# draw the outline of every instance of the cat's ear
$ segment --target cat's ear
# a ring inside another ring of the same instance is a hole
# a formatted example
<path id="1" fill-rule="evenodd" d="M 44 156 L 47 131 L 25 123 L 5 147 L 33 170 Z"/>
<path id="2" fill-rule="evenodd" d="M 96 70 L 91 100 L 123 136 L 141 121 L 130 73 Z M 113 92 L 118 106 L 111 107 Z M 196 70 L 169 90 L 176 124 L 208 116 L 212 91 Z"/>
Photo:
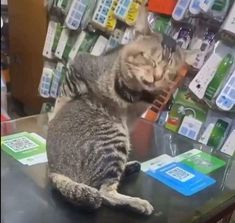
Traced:
<path id="1" fill-rule="evenodd" d="M 134 26 L 136 38 L 138 38 L 142 36 L 149 35 L 151 34 L 151 30 L 149 26 L 148 19 L 148 12 L 146 7 L 145 4 L 143 4 L 140 6 L 139 15 L 137 19 L 136 24 Z"/>

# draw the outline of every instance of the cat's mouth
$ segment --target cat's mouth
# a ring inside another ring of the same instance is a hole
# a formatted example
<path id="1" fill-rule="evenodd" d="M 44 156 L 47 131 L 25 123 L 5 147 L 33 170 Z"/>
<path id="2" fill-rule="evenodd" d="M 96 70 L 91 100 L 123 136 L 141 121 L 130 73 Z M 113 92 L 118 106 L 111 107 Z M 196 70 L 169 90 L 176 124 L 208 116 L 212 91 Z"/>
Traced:
<path id="1" fill-rule="evenodd" d="M 165 80 L 163 77 L 159 80 L 155 81 L 151 83 L 147 81 L 143 80 L 141 82 L 142 88 L 147 91 L 153 93 L 159 90 L 161 90 L 167 86 L 168 86 L 173 82 Z"/>
<path id="2" fill-rule="evenodd" d="M 151 85 L 144 85 L 142 88 L 144 89 L 142 90 L 150 93 L 153 94 L 156 94 L 154 93 L 160 89 L 153 84 L 149 84 Z"/>
<path id="3" fill-rule="evenodd" d="M 142 82 L 144 86 L 144 88 L 150 89 L 154 89 L 155 87 L 155 83 L 154 82 L 152 83 L 146 82 L 148 81 L 143 80 Z"/>
<path id="4" fill-rule="evenodd" d="M 159 75 L 153 74 L 155 75 L 147 75 L 141 78 L 141 81 L 145 88 L 146 86 L 149 89 L 154 89 L 156 86 L 156 84 L 162 82 L 164 78 L 163 79 L 164 75 L 162 74 L 157 74 Z"/>
<path id="5" fill-rule="evenodd" d="M 156 80 L 153 81 L 155 82 L 149 82 L 145 80 L 142 80 L 141 82 L 143 89 L 151 92 L 157 90 L 163 81 L 163 78 L 160 79 Z"/>

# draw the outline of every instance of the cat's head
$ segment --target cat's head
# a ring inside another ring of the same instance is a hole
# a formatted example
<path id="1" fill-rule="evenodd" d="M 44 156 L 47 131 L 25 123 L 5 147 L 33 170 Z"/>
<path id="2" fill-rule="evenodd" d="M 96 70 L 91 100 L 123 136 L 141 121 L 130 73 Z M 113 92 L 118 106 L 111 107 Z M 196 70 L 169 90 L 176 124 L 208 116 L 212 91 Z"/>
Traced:
<path id="1" fill-rule="evenodd" d="M 148 13 L 144 3 L 140 10 L 139 16 L 135 25 L 136 40 L 123 47 L 120 55 L 121 77 L 128 87 L 134 90 L 146 90 L 153 93 L 166 87 L 174 79 L 178 72 L 185 64 L 190 65 L 195 61 L 195 57 L 199 51 L 193 51 L 183 50 L 178 46 L 176 44 L 174 40 L 159 33 L 152 33 L 149 27 L 148 20 Z"/>
<path id="2" fill-rule="evenodd" d="M 120 55 L 121 78 L 127 86 L 131 89 L 139 91 L 144 90 L 148 91 L 153 93 L 163 89 L 170 84 L 177 74 L 180 68 L 186 63 L 190 64 L 195 55 L 188 51 L 184 51 L 174 44 L 174 41 L 167 45 L 165 43 L 161 34 L 153 34 L 147 35 L 139 36 L 136 40 L 122 48 Z"/>

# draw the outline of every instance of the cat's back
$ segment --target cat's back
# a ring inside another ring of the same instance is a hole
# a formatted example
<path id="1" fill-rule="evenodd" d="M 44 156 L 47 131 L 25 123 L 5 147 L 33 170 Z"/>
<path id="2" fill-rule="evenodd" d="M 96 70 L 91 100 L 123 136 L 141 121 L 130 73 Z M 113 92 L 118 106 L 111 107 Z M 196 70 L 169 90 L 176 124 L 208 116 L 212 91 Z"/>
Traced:
<path id="1" fill-rule="evenodd" d="M 74 133 L 73 130 L 76 130 L 76 135 L 78 129 L 80 130 L 82 126 L 93 126 L 95 121 L 97 123 L 104 119 L 112 121 L 114 117 L 108 112 L 106 110 L 102 105 L 98 105 L 90 100 L 86 98 L 80 98 L 67 103 L 68 104 L 64 105 L 52 121 L 51 121 L 48 128 L 54 131 L 57 130 L 64 131 L 64 132 L 68 130 L 71 132 L 69 133 Z"/>
<path id="2" fill-rule="evenodd" d="M 95 108 L 91 103 L 83 99 L 78 99 L 80 100 L 75 100 L 68 103 L 61 109 L 55 117 L 49 124 L 47 140 L 47 144 L 48 150 L 63 150 L 65 146 L 71 147 L 71 146 L 76 144 L 81 143 L 81 139 L 87 139 L 86 136 L 92 134 L 96 127 L 95 122 L 99 122 L 99 119 L 103 119 L 104 114 L 100 111 Z"/>
<path id="3" fill-rule="evenodd" d="M 52 171 L 60 171 L 61 167 L 66 167 L 72 161 L 70 156 L 73 155 L 80 158 L 80 153 L 79 149 L 83 148 L 83 144 L 87 142 L 93 133 L 97 131 L 95 121 L 99 122 L 99 118 L 101 118 L 100 111 L 95 112 L 94 106 L 86 100 L 81 98 L 82 99 L 72 101 L 63 106 L 55 117 L 49 124 L 48 132 L 47 137 L 47 150 L 48 160 L 49 166 Z"/>
<path id="4" fill-rule="evenodd" d="M 48 131 L 47 142 L 47 148 L 48 162 L 50 171 L 61 173 L 75 180 L 79 178 L 85 179 L 86 174 L 83 174 L 90 168 L 89 164 L 86 168 L 80 166 L 90 153 L 94 154 L 95 159 L 96 150 L 101 142 L 104 143 L 120 140 L 125 144 L 129 142 L 127 139 L 128 134 L 125 122 L 112 115 L 101 106 L 97 105 L 86 99 L 80 99 L 67 103 L 58 113 L 54 119 L 50 122 Z M 74 171 L 74 167 L 77 170 L 84 169 L 81 171 Z M 78 172 L 83 173 L 81 176 Z"/>

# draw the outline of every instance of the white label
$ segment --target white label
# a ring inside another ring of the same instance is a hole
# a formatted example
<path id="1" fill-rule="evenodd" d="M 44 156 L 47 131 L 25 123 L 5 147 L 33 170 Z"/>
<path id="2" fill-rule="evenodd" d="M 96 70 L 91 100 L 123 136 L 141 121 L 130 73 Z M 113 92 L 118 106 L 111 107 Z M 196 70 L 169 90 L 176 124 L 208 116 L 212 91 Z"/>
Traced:
<path id="1" fill-rule="evenodd" d="M 141 164 L 141 171 L 145 172 L 149 170 L 155 170 L 161 168 L 161 167 L 166 165 L 172 162 L 173 162 L 173 157 L 170 156 L 166 154 L 162 154 L 164 155 L 161 155 L 157 157 L 150 160 L 146 161 L 142 163 Z"/>
<path id="2" fill-rule="evenodd" d="M 109 40 L 104 37 L 100 35 L 95 44 L 91 52 L 91 55 L 98 56 L 100 56 L 104 51 L 108 42 L 108 41 Z"/>
<path id="3" fill-rule="evenodd" d="M 52 52 L 52 48 L 54 39 L 55 37 L 57 25 L 57 23 L 53 21 L 50 21 L 48 25 L 47 33 L 45 42 L 43 50 L 43 56 L 48 57 L 46 58 L 52 59 L 54 56 Z"/>
<path id="4" fill-rule="evenodd" d="M 183 120 L 179 130 L 178 133 L 187 137 L 191 139 L 196 140 L 197 137 L 202 125 L 202 122 L 194 118 L 189 116 L 185 116 Z"/>
<path id="5" fill-rule="evenodd" d="M 215 125 L 215 123 L 210 123 L 202 135 L 199 140 L 199 142 L 205 145 L 207 145 L 207 144 L 212 132 Z"/>
<path id="6" fill-rule="evenodd" d="M 47 156 L 47 154 L 46 153 L 43 153 L 39 154 L 29 157 L 21 159 L 18 161 L 25 165 L 29 165 L 29 166 L 42 163 L 46 163 L 48 161 Z"/>
<path id="7" fill-rule="evenodd" d="M 200 99 L 202 99 L 204 96 L 208 85 L 213 78 L 217 69 L 218 66 L 222 59 L 222 57 L 217 54 L 212 54 L 205 64 L 203 66 L 189 85 L 189 89 Z"/>
<path id="8" fill-rule="evenodd" d="M 226 141 L 225 142 L 221 149 L 221 153 L 222 152 L 231 156 L 233 156 L 233 155 L 235 152 L 235 128 L 230 134 Z"/>

